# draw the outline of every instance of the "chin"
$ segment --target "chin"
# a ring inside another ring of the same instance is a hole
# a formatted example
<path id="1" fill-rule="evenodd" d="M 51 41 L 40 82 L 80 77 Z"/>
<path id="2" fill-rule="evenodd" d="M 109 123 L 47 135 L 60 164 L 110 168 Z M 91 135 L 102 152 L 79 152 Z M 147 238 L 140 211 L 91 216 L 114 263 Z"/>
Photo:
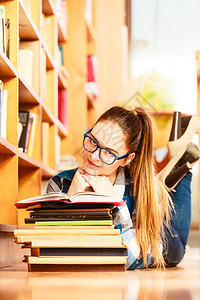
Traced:
<path id="1" fill-rule="evenodd" d="M 98 174 L 98 176 L 102 175 L 100 171 L 100 170 L 95 169 L 91 168 L 88 166 L 83 166 L 83 168 L 87 174 L 88 173 L 90 175 L 97 176 Z"/>

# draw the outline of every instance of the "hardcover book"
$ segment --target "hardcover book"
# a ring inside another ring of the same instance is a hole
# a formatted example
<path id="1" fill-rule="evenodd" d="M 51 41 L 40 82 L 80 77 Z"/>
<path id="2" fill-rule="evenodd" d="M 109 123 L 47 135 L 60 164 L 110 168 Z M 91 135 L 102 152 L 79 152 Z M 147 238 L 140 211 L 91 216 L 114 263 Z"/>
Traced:
<path id="1" fill-rule="evenodd" d="M 28 128 L 29 116 L 30 112 L 28 111 L 19 111 L 19 118 L 21 125 L 22 123 L 23 130 L 22 128 L 22 133 L 20 138 L 18 146 L 19 148 L 23 148 L 23 152 L 25 152 L 26 148 L 26 143 Z"/>
<path id="2" fill-rule="evenodd" d="M 74 204 L 105 204 L 111 204 L 114 206 L 121 206 L 125 204 L 125 201 L 124 201 L 117 196 L 111 196 L 103 194 L 101 194 L 93 192 L 83 192 L 77 193 L 70 197 L 70 198 L 64 193 L 58 193 L 53 192 L 49 193 L 45 193 L 45 194 L 30 198 L 19 201 L 14 204 L 17 208 L 26 208 L 31 205 L 39 203 L 45 203 L 45 202 L 49 203 L 50 202 L 53 206 L 53 203 L 63 203 L 63 204 L 68 206 Z"/>

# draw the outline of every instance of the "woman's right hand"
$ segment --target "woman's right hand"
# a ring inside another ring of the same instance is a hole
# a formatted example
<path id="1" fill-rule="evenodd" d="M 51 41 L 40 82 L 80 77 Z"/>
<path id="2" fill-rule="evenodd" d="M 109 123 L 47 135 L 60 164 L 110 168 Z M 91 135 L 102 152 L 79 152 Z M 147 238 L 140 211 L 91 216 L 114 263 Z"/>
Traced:
<path id="1" fill-rule="evenodd" d="M 67 194 L 69 197 L 75 194 L 76 193 L 80 192 L 84 192 L 87 187 L 90 187 L 90 184 L 85 180 L 81 174 L 81 170 L 77 170 L 77 171 L 74 176 L 72 182 L 70 186 Z"/>

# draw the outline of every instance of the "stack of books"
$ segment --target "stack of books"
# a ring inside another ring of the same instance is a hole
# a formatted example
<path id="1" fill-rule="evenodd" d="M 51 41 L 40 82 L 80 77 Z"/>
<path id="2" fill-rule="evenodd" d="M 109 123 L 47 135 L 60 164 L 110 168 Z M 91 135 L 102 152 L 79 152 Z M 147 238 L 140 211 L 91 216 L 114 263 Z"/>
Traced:
<path id="1" fill-rule="evenodd" d="M 24 261 L 28 263 L 28 271 L 124 271 L 128 254 L 127 245 L 124 244 L 119 229 L 114 229 L 112 214 L 112 210 L 114 206 L 124 205 L 124 203 L 115 197 L 102 195 L 91 192 L 84 192 L 75 195 L 69 199 L 66 194 L 58 193 L 50 193 L 20 201 L 15 204 L 17 208 L 24 208 L 29 211 L 30 217 L 25 219 L 25 223 L 33 223 L 34 229 L 18 229 L 14 231 L 16 243 L 23 244 L 22 248 L 30 248 L 31 256 L 25 256 Z"/>

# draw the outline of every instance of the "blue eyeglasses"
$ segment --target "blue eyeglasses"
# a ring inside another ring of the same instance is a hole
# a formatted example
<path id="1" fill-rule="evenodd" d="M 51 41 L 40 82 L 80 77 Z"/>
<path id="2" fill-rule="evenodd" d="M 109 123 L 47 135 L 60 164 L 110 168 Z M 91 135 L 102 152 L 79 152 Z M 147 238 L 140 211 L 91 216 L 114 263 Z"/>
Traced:
<path id="1" fill-rule="evenodd" d="M 100 146 L 92 137 L 88 135 L 92 130 L 93 129 L 89 129 L 84 135 L 83 144 L 83 146 L 88 152 L 93 153 L 98 149 L 99 149 L 99 157 L 102 162 L 108 165 L 114 164 L 113 163 L 117 160 L 122 159 L 128 156 L 130 154 L 128 153 L 119 157 L 109 150 L 105 148 Z"/>

